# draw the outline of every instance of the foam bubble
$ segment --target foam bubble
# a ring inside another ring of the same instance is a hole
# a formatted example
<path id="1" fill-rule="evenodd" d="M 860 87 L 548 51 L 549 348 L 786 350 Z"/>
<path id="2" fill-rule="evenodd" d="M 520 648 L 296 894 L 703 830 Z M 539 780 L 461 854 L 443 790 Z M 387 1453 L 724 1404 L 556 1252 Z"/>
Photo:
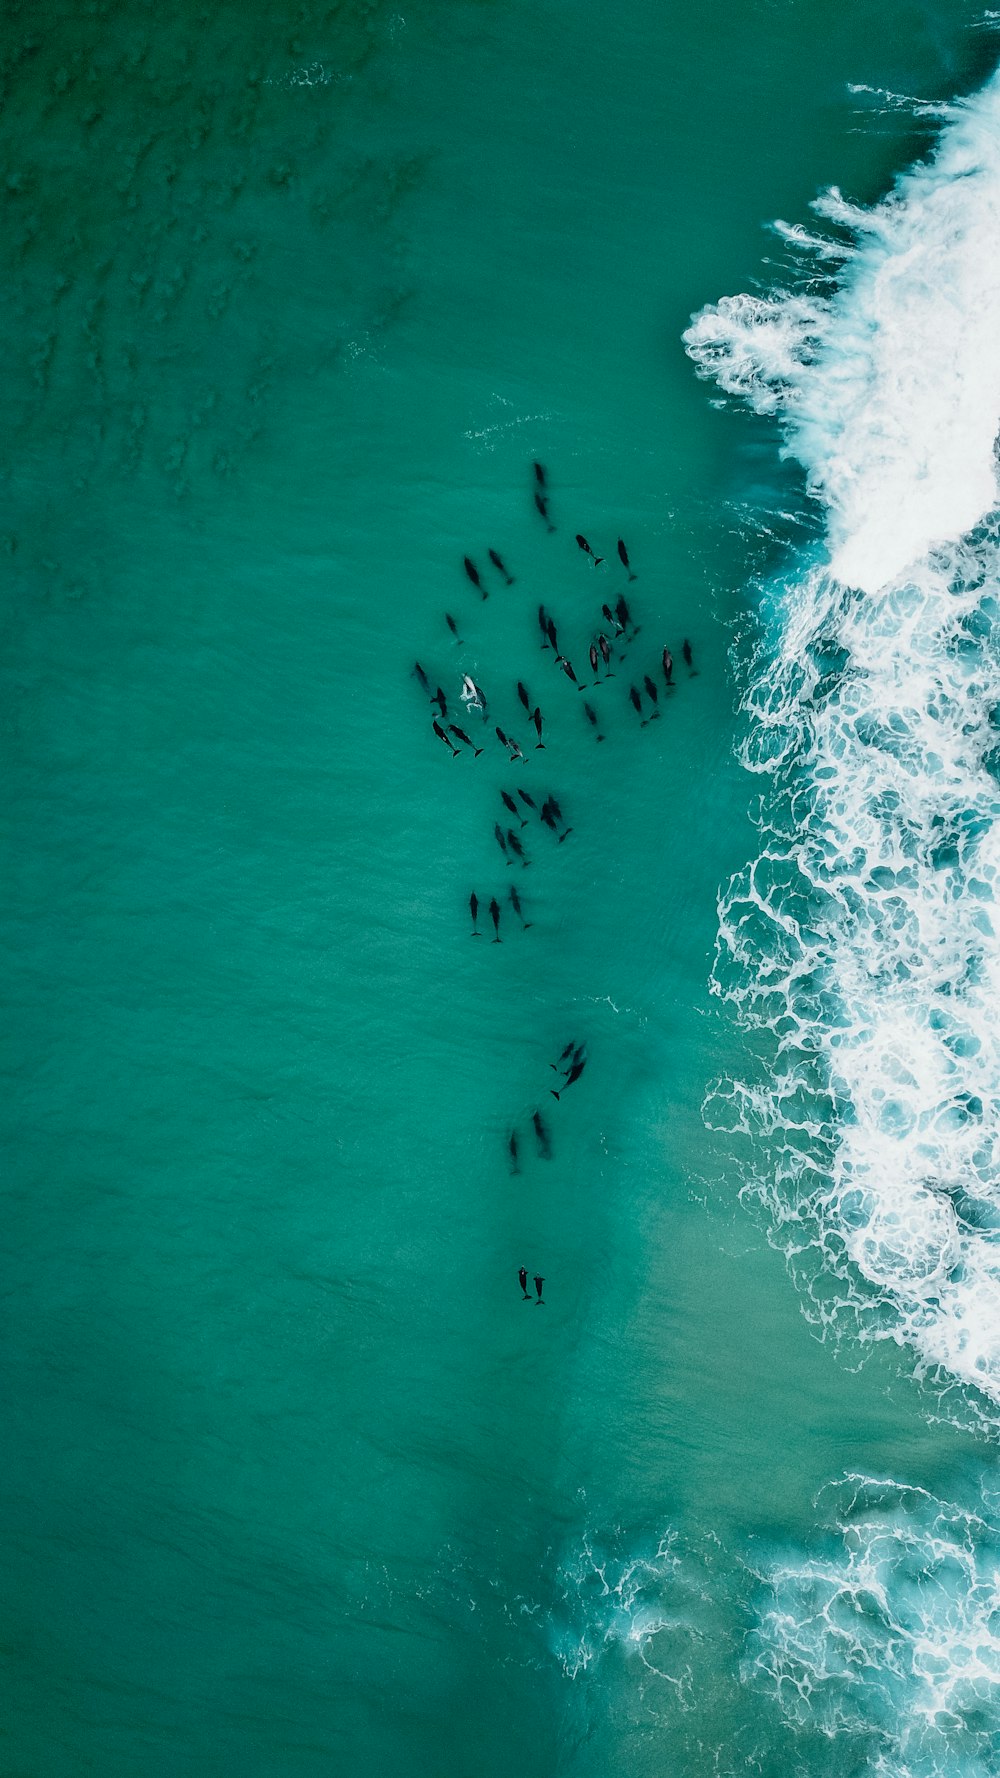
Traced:
<path id="1" fill-rule="evenodd" d="M 748 695 L 744 764 L 770 780 L 761 804 L 762 852 L 722 893 L 714 985 L 770 1043 L 771 1081 L 723 1084 L 709 1114 L 766 1140 L 769 1154 L 754 1183 L 821 1319 L 835 1321 L 851 1308 L 863 1335 L 907 1342 L 920 1357 L 1000 1405 L 1000 681 L 1000 538 L 994 446 L 1000 411 L 1000 76 L 970 102 L 953 108 L 934 157 L 905 176 L 882 204 L 862 212 L 832 191 L 816 207 L 856 242 L 828 294 L 729 298 L 696 317 L 684 339 L 698 369 L 763 412 L 776 412 L 827 516 L 827 557 L 780 592 L 780 632 L 763 650 Z"/>
<path id="2" fill-rule="evenodd" d="M 747 1642 L 743 1677 L 771 1693 L 788 1723 L 852 1743 L 851 1770 L 860 1755 L 873 1778 L 989 1778 L 996 1770 L 998 1705 L 1000 1701 L 1000 1529 L 994 1519 L 942 1501 L 920 1489 L 854 1475 L 831 1492 L 835 1543 L 819 1555 L 792 1554 L 768 1566 L 756 1621 Z"/>

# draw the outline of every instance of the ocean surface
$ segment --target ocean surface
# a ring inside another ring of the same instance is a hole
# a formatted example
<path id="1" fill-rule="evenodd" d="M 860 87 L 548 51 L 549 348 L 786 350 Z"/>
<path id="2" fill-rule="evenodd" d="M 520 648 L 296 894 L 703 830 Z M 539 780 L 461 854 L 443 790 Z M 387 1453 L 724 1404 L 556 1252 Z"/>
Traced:
<path id="1" fill-rule="evenodd" d="M 444 0 L 399 11 L 379 5 L 7 1 L 0 27 L 5 365 L 2 473 L 4 954 L 0 1778 L 382 1778 L 991 1778 L 1000 1768 L 1000 931 L 1000 537 L 994 445 L 1000 421 L 1000 19 L 959 0 L 678 6 L 646 0 Z M 551 1065 L 573 1044 L 587 1067 L 562 1091 Z M 578 683 L 541 646 L 542 603 Z M 603 631 L 614 677 L 588 671 L 588 645 Z M 444 746 L 414 663 L 447 704 Z M 545 1277 L 543 1306 L 521 1299 L 519 1266 Z M 627 598 L 623 634 L 601 614 Z"/>

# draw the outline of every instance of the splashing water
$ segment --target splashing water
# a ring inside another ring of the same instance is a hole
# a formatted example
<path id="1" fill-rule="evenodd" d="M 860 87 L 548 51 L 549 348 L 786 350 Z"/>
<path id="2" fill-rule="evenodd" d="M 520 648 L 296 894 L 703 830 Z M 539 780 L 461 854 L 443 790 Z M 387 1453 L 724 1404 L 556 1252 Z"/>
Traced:
<path id="1" fill-rule="evenodd" d="M 725 1082 L 710 1101 L 710 1118 L 767 1137 L 768 1163 L 755 1182 L 786 1250 L 825 1320 L 851 1307 L 864 1335 L 908 1342 L 921 1361 L 978 1390 L 990 1413 L 1000 1401 L 1000 881 L 1000 553 L 995 445 L 1000 417 L 1000 76 L 969 102 L 951 107 L 934 157 L 902 177 L 890 197 L 866 212 L 829 193 L 815 207 L 854 238 L 850 254 L 833 242 L 831 292 L 729 298 L 695 316 L 684 340 L 700 374 L 782 421 L 787 451 L 801 462 L 826 519 L 826 555 L 781 592 L 779 637 L 762 648 L 745 706 L 751 723 L 743 763 L 770 779 L 761 807 L 762 853 L 723 891 L 714 985 L 774 1046 L 768 1082 Z"/>
<path id="2" fill-rule="evenodd" d="M 837 1545 L 830 1553 L 814 1557 L 792 1556 L 775 1562 L 765 1577 L 764 1594 L 743 1664 L 743 1677 L 773 1695 L 787 1723 L 849 1742 L 866 1757 L 872 1778 L 990 1778 L 1000 1757 L 995 1700 L 1000 1679 L 1000 1528 L 995 1519 L 941 1501 L 922 1490 L 853 1475 L 832 1491 Z"/>

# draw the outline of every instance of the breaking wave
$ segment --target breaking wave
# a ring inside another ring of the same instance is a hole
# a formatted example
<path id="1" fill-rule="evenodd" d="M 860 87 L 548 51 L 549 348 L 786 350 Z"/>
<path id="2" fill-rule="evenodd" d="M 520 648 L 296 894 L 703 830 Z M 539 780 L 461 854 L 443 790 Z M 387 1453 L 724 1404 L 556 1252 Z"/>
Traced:
<path id="1" fill-rule="evenodd" d="M 859 210 L 833 190 L 815 205 L 836 239 L 798 232 L 811 269 L 804 290 L 727 298 L 694 316 L 684 341 L 699 373 L 781 423 L 786 453 L 801 462 L 825 523 L 824 552 L 774 592 L 778 619 L 761 647 L 746 700 L 745 766 L 767 780 L 760 806 L 761 854 L 723 891 L 714 985 L 762 1035 L 770 1057 L 764 1079 L 722 1083 L 710 1099 L 710 1118 L 767 1138 L 755 1181 L 781 1241 L 824 1320 L 852 1310 L 865 1337 L 891 1337 L 912 1347 L 921 1364 L 974 1389 L 988 1413 L 1000 1402 L 1000 541 L 996 448 L 1000 411 L 1000 77 L 976 96 L 950 107 L 936 150 L 873 209 Z M 828 283 L 816 291 L 816 257 L 828 252 Z"/>

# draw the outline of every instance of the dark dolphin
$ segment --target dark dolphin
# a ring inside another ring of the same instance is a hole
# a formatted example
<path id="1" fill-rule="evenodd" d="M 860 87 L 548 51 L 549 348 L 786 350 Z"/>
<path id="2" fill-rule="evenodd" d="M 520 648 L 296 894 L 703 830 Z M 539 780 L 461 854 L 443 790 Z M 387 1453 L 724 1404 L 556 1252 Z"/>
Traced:
<path id="1" fill-rule="evenodd" d="M 494 925 L 495 935 L 494 943 L 502 943 L 499 933 L 500 907 L 495 895 L 491 900 L 489 907 L 490 916 Z"/>
<path id="2" fill-rule="evenodd" d="M 514 584 L 514 578 L 509 573 L 499 554 L 491 548 L 488 552 L 490 560 L 498 570 L 503 574 L 505 581 L 508 586 Z"/>
<path id="3" fill-rule="evenodd" d="M 453 757 L 458 757 L 458 751 L 452 744 L 444 730 L 435 717 L 432 723 L 433 731 L 444 744 L 448 746 Z"/>
<path id="4" fill-rule="evenodd" d="M 597 715 L 590 703 L 585 701 L 583 708 L 589 723 L 594 727 L 598 727 L 598 720 Z M 603 741 L 605 737 L 602 733 L 598 733 L 596 740 Z"/>
<path id="5" fill-rule="evenodd" d="M 465 555 L 464 560 L 465 572 L 472 583 L 480 590 L 483 601 L 488 597 L 488 593 L 482 584 L 478 569 L 474 563 L 469 557 Z"/>
<path id="6" fill-rule="evenodd" d="M 522 863 L 523 868 L 529 868 L 530 861 L 525 856 L 522 844 L 518 836 L 512 830 L 508 830 L 506 835 L 508 843 L 511 849 Z"/>
<path id="7" fill-rule="evenodd" d="M 619 538 L 617 544 L 617 549 L 620 560 L 628 573 L 629 582 L 636 580 L 636 576 L 631 569 L 627 549 L 623 539 Z"/>
<path id="8" fill-rule="evenodd" d="M 513 884 L 509 886 L 509 898 L 516 913 L 521 920 L 523 930 L 527 930 L 531 928 L 532 923 L 525 920 L 521 904 L 516 888 Z"/>
<path id="9" fill-rule="evenodd" d="M 475 757 L 479 757 L 483 751 L 483 749 L 476 747 L 464 730 L 452 723 L 449 724 L 449 731 L 465 744 L 472 748 Z"/>
<path id="10" fill-rule="evenodd" d="M 576 540 L 579 548 L 591 558 L 592 562 L 595 567 L 605 560 L 603 557 L 596 557 L 587 539 L 581 534 L 576 534 Z"/>
<path id="11" fill-rule="evenodd" d="M 550 1089 L 552 1096 L 559 1100 L 562 1092 L 576 1082 L 583 1073 L 586 1066 L 586 1058 L 584 1057 L 574 1062 L 566 1078 L 563 1086 L 559 1090 Z"/>
<path id="12" fill-rule="evenodd" d="M 476 938 L 481 936 L 478 931 L 478 916 L 479 902 L 476 893 L 472 892 L 470 895 L 469 907 L 473 923 L 473 932 L 469 935 Z"/>

